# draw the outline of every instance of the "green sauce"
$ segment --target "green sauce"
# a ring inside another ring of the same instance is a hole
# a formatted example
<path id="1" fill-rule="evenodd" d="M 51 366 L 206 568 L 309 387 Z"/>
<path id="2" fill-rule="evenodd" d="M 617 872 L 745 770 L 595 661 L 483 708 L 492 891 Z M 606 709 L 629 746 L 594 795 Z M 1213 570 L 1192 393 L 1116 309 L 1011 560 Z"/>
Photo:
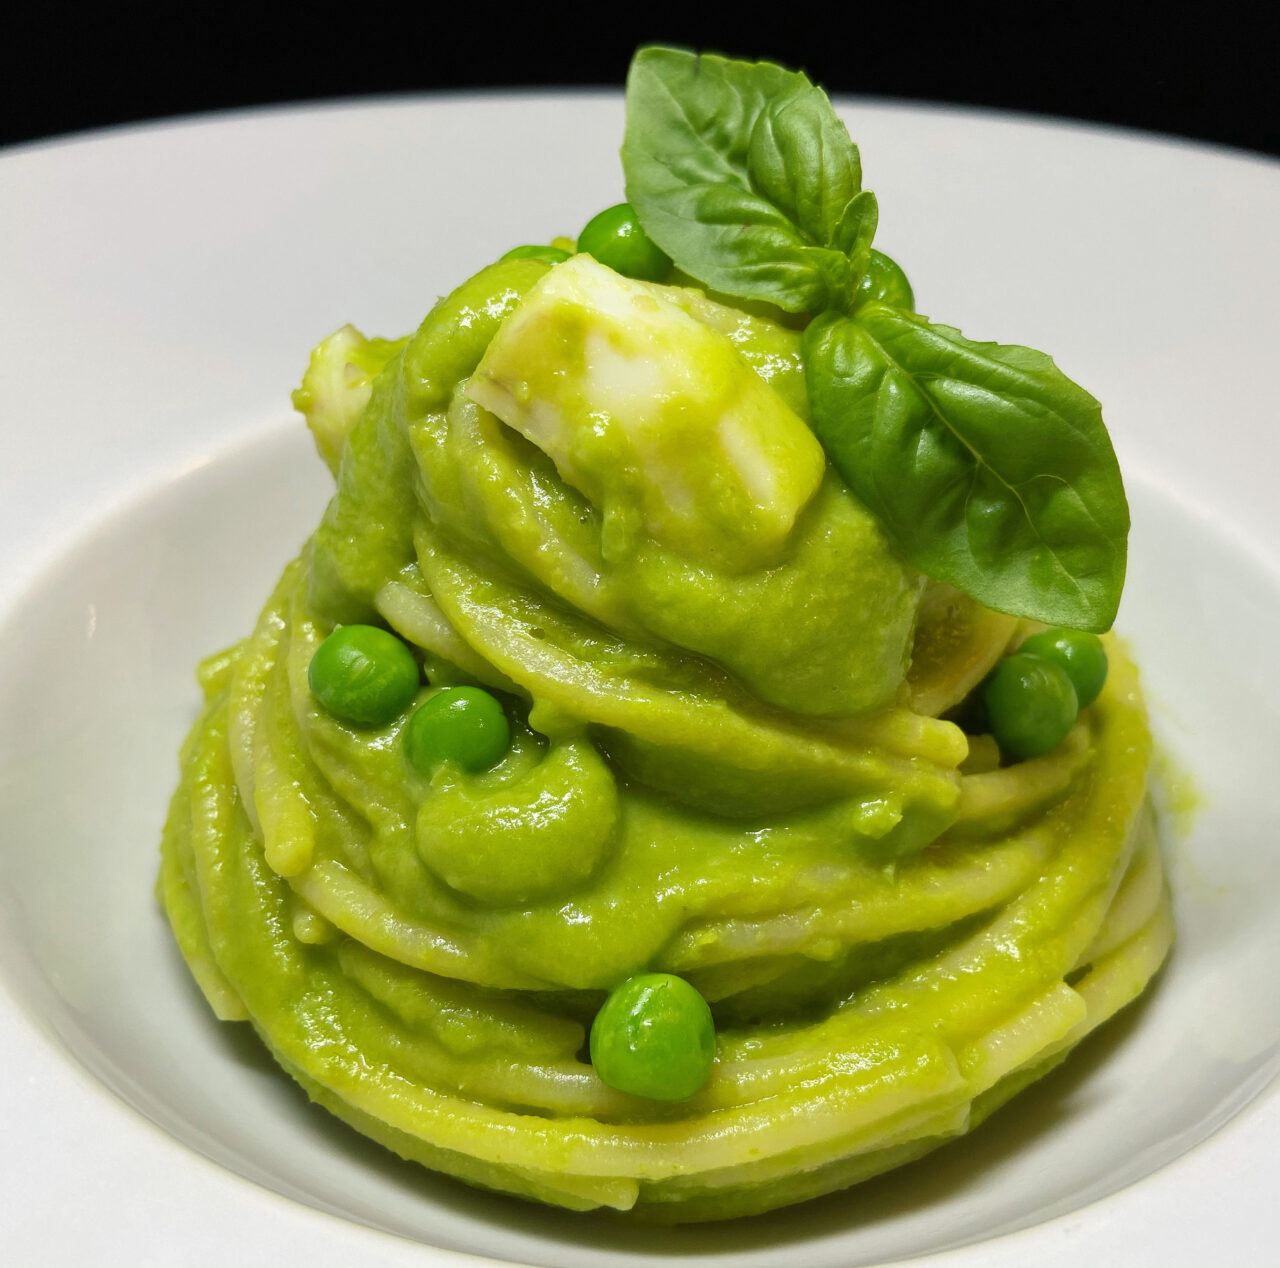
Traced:
<path id="1" fill-rule="evenodd" d="M 336 493 L 310 543 L 286 570 L 252 634 L 205 670 L 206 708 L 188 740 L 164 842 L 160 892 L 191 969 L 220 1017 L 250 1019 L 286 1069 L 323 1105 L 399 1153 L 472 1182 L 576 1209 L 634 1207 L 668 1219 L 718 1218 L 798 1201 L 898 1164 L 966 1130 L 1143 988 L 1171 936 L 1145 792 L 1150 741 L 1132 667 L 1117 646 L 1105 692 L 1056 751 L 1011 768 L 973 761 L 962 729 L 939 716 L 965 698 L 1013 639 L 1015 623 L 923 582 L 831 469 L 809 431 L 795 330 L 690 290 L 626 281 L 579 257 L 554 267 L 527 256 L 493 264 L 440 302 L 408 341 L 364 343 L 356 331 L 320 346 L 299 396 L 325 456 L 340 454 Z M 637 974 L 678 974 L 710 1003 L 718 1031 L 712 1077 L 686 1100 L 672 1102 L 606 1087 L 583 1056 L 588 1027 L 606 995 Z M 404 712 L 379 726 L 348 726 L 324 710 L 307 684 L 312 657 L 337 624 L 386 625 L 415 650 L 428 683 Z M 512 736 L 490 769 L 408 761 L 403 738 L 410 716 L 437 687 L 481 686 L 504 702 Z"/>

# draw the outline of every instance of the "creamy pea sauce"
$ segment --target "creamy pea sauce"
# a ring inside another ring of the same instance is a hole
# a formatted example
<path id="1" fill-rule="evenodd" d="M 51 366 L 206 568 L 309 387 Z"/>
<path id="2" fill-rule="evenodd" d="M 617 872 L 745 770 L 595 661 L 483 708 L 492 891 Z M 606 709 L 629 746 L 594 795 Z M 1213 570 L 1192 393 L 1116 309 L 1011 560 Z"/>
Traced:
<path id="1" fill-rule="evenodd" d="M 200 669 L 207 704 L 188 741 L 164 839 L 160 894 L 191 970 L 220 1018 L 248 1021 L 314 1100 L 403 1156 L 476 1184 L 579 1210 L 605 1206 L 678 1221 L 758 1212 L 836 1189 L 916 1157 L 979 1122 L 1142 990 L 1170 945 L 1170 914 L 1146 792 L 1151 743 L 1133 666 L 1109 637 L 1107 685 L 1050 753 L 1004 763 L 990 735 L 956 722 L 992 667 L 1030 631 L 913 571 L 834 471 L 809 428 L 798 334 L 782 321 L 716 302 L 699 290 L 634 281 L 578 255 L 556 265 L 521 257 L 488 267 L 440 302 L 408 341 L 368 341 L 349 327 L 318 348 L 298 399 L 338 482 L 314 537 L 286 569 L 249 637 Z M 335 626 L 383 626 L 410 648 L 422 671 L 413 699 L 383 725 L 345 723 L 318 701 L 308 670 Z M 505 711 L 510 738 L 495 762 L 411 759 L 405 731 L 424 703 L 464 685 L 489 693 Z M 607 1084 L 588 1058 L 588 1033 L 607 996 L 652 973 L 695 988 L 650 1023 L 674 1045 L 630 1083 L 616 1028 L 589 1046 L 623 1064 Z M 679 1048 L 682 1025 L 706 1026 L 697 996 L 711 1005 L 704 1057 Z"/>

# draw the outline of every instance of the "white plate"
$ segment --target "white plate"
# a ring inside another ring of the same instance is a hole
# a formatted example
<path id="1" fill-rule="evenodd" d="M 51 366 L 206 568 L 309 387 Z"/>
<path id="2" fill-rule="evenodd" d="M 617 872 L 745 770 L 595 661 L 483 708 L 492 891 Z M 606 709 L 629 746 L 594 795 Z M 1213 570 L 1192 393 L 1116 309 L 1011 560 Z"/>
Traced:
<path id="1" fill-rule="evenodd" d="M 1280 333 L 1280 166 L 1200 147 L 972 113 L 854 103 L 845 110 L 882 206 L 881 243 L 907 265 L 923 309 L 978 336 L 1041 346 L 1103 400 L 1135 508 L 1131 579 L 1121 620 L 1144 666 L 1158 731 L 1207 797 L 1191 835 L 1171 843 L 1181 940 L 1155 995 L 971 1139 L 894 1178 L 770 1219 L 698 1233 L 647 1233 L 482 1196 L 398 1165 L 305 1105 L 284 1078 L 204 1016 L 148 894 L 178 740 L 196 705 L 190 670 L 199 655 L 246 630 L 276 571 L 316 519 L 326 480 L 287 404 L 312 342 L 346 320 L 385 335 L 409 330 L 439 294 L 509 245 L 569 231 L 619 196 L 620 97 L 577 94 L 436 99 L 236 115 L 33 147 L 0 157 L 0 334 L 5 460 L 0 467 L 0 971 L 0 1234 L 10 1263 L 325 1265 L 476 1263 L 456 1251 L 551 1265 L 870 1263 L 911 1258 L 946 1268 L 1125 1263 L 1128 1267 L 1268 1262 L 1279 1234 L 1280 1104 L 1273 1077 L 1280 1062 L 1280 875 L 1275 788 L 1280 756 L 1275 650 L 1280 641 L 1280 524 L 1273 370 Z"/>

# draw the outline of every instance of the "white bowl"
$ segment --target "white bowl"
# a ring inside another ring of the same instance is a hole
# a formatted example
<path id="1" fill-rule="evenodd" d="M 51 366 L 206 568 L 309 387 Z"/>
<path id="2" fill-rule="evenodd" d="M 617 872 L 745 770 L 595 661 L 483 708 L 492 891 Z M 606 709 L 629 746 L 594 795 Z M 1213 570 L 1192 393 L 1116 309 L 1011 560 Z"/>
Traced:
<path id="1" fill-rule="evenodd" d="M 735 1265 L 865 1265 L 935 1254 L 937 1264 L 1203 1263 L 1231 1236 L 1233 1262 L 1264 1262 L 1277 1234 L 1280 1020 L 1276 771 L 1280 769 L 1280 708 L 1273 689 L 1280 630 L 1280 521 L 1271 487 L 1279 456 L 1266 371 L 1278 339 L 1280 167 L 1197 147 L 961 112 L 854 104 L 846 112 L 882 206 L 883 243 L 908 266 L 924 309 L 973 334 L 1043 346 L 1102 399 L 1128 479 L 1135 527 L 1122 625 L 1142 664 L 1160 740 L 1203 799 L 1192 827 L 1165 816 L 1180 935 L 1171 964 L 1149 996 L 974 1135 L 917 1165 L 840 1195 L 761 1219 L 679 1232 L 559 1213 L 475 1192 L 398 1161 L 309 1105 L 244 1028 L 217 1025 L 193 988 L 151 895 L 157 841 L 181 737 L 196 708 L 195 659 L 246 632 L 277 573 L 317 520 L 330 482 L 286 400 L 313 342 L 346 319 L 385 335 L 408 330 L 441 292 L 507 246 L 573 228 L 619 195 L 620 100 L 612 94 L 451 99 L 243 115 L 20 150 L 0 159 L 0 299 L 9 457 L 0 492 L 0 940 L 0 1110 L 6 1243 L 16 1262 L 351 1263 L 450 1263 L 456 1250 L 502 1262 L 573 1266 L 729 1260 Z"/>

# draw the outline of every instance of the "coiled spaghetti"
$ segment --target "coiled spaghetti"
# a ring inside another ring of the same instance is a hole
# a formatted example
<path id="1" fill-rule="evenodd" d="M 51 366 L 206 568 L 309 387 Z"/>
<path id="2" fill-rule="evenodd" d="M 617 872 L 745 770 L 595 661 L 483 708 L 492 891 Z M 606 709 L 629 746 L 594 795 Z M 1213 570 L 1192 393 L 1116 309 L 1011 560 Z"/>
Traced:
<path id="1" fill-rule="evenodd" d="M 469 1182 L 578 1210 L 609 1207 L 687 1221 L 754 1213 L 830 1191 L 907 1161 L 967 1130 L 1060 1060 L 1081 1038 L 1140 992 L 1166 955 L 1172 928 L 1147 793 L 1150 740 L 1134 670 L 1114 640 L 1107 689 L 1053 754 L 1001 768 L 988 741 L 946 721 L 1024 629 L 896 565 L 876 529 L 830 471 L 803 517 L 786 561 L 748 574 L 716 573 L 650 541 L 618 548 L 599 509 L 564 481 L 546 455 L 475 403 L 465 388 L 492 335 L 546 268 L 516 260 L 486 271 L 441 303 L 407 345 L 385 345 L 389 360 L 344 447 L 337 494 L 314 538 L 284 573 L 249 638 L 201 667 L 206 705 L 187 742 L 163 844 L 160 892 L 185 958 L 219 1017 L 247 1020 L 313 1099 L 401 1155 Z M 429 687 L 479 683 L 507 700 L 515 731 L 509 756 L 490 773 L 421 775 L 407 766 L 398 740 L 403 718 L 378 731 L 352 730 L 320 710 L 307 687 L 310 658 L 336 621 L 379 620 L 417 649 Z M 657 1103 L 606 1088 L 584 1055 L 585 1032 L 607 989 L 642 969 L 680 974 L 699 989 L 716 1013 L 717 1053 L 711 1081 L 689 1102 Z M 793 334 L 688 293 L 674 299 L 734 342 L 745 363 L 803 413 Z M 853 710 L 840 700 L 842 665 L 886 654 L 896 637 L 904 645 L 890 697 Z M 842 626 L 855 632 L 847 646 L 821 660 Z"/>

